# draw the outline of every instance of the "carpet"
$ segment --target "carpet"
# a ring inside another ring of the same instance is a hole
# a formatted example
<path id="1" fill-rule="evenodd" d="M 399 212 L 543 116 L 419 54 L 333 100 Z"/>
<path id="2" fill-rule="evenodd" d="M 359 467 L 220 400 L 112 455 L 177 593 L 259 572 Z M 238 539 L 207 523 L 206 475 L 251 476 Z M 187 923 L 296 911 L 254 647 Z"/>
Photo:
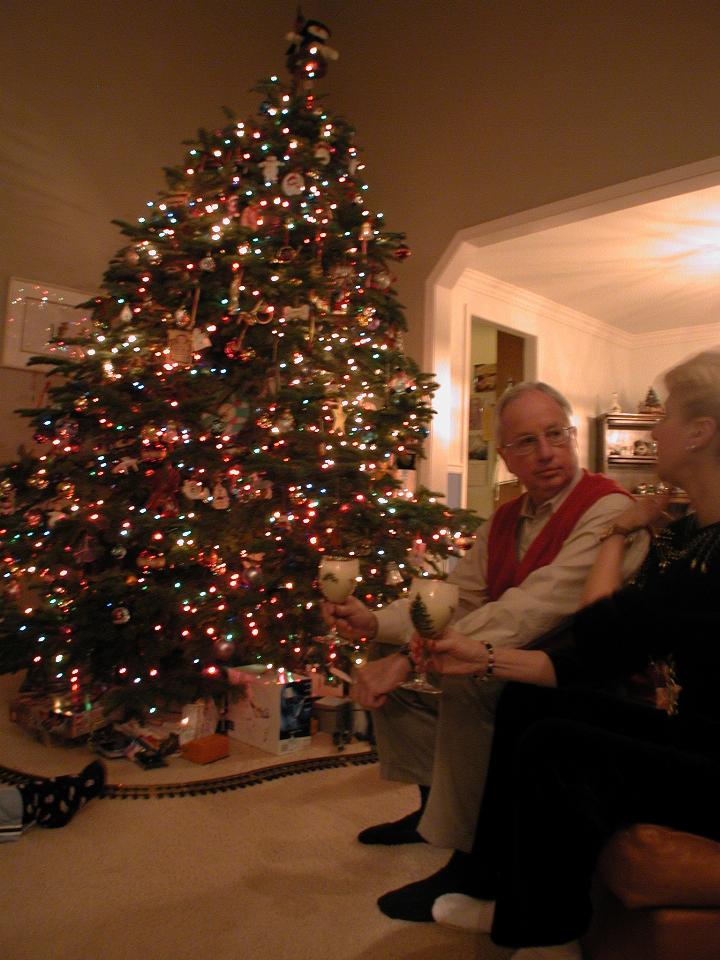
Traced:
<path id="1" fill-rule="evenodd" d="M 306 754 L 278 758 L 238 745 L 231 757 L 200 768 L 174 757 L 170 767 L 146 772 L 128 761 L 108 761 L 109 783 L 140 787 L 150 783 L 215 781 L 275 767 L 276 777 L 255 777 L 251 789 L 161 792 L 122 790 L 92 802 L 65 829 L 33 829 L 17 842 L 0 845 L 3 909 L 0 915 L 0 957 L 7 960 L 265 960 L 503 960 L 510 955 L 482 937 L 430 925 L 388 920 L 375 906 L 379 894 L 436 871 L 450 853 L 423 844 L 392 848 L 362 846 L 354 837 L 364 826 L 405 815 L 417 802 L 416 788 L 382 781 L 365 744 L 353 745 L 358 757 L 340 757 L 329 739 L 312 745 L 331 766 L 324 767 Z M 4 676 L 0 692 L 6 702 L 0 722 L 0 765 L 49 776 L 79 769 L 91 755 L 84 747 L 48 747 L 8 722 L 6 704 L 14 685 Z M 284 763 L 305 763 L 301 776 L 283 773 Z"/>

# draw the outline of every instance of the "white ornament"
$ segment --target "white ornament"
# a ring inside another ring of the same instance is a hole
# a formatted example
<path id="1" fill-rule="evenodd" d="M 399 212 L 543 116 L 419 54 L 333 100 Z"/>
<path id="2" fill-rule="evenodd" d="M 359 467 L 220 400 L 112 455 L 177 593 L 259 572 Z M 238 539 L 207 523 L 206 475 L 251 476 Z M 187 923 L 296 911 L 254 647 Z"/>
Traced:
<path id="1" fill-rule="evenodd" d="M 274 183 L 277 182 L 280 162 L 275 155 L 269 155 L 266 159 L 259 163 L 259 166 L 262 171 L 266 181 Z"/>
<path id="2" fill-rule="evenodd" d="M 309 319 L 310 311 L 310 304 L 305 304 L 298 307 L 289 307 L 287 306 L 283 308 L 283 318 L 287 320 L 299 320 L 306 321 Z"/>
<path id="3" fill-rule="evenodd" d="M 204 329 L 200 328 L 194 328 L 192 332 L 192 349 L 193 353 L 199 352 L 211 346 L 213 344 Z"/>
<path id="4" fill-rule="evenodd" d="M 283 179 L 281 185 L 283 192 L 288 196 L 292 196 L 302 194 L 305 188 L 304 178 L 298 172 L 290 172 Z"/>
<path id="5" fill-rule="evenodd" d="M 115 465 L 112 468 L 111 472 L 114 474 L 128 474 L 131 470 L 137 472 L 138 468 L 138 459 L 125 456 Z"/>

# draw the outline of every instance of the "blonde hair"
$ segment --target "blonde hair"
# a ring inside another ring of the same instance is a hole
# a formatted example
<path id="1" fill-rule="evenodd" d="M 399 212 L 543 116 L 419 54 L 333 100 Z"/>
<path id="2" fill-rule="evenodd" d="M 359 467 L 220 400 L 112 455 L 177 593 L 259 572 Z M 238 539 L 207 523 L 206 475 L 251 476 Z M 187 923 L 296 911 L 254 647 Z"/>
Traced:
<path id="1" fill-rule="evenodd" d="M 663 378 L 667 390 L 672 392 L 679 402 L 683 415 L 687 419 L 704 416 L 712 418 L 720 431 L 720 348 L 701 352 L 667 371 Z"/>

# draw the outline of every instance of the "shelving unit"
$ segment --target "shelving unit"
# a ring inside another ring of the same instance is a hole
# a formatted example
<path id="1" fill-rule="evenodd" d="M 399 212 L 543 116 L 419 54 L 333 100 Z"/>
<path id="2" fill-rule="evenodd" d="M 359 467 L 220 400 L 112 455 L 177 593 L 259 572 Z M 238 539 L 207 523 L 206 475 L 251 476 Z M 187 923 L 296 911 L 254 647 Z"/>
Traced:
<path id="1" fill-rule="evenodd" d="M 629 491 L 640 495 L 654 492 L 659 481 L 655 471 L 656 457 L 655 453 L 656 447 L 650 432 L 659 419 L 659 414 L 641 413 L 606 413 L 596 418 L 596 470 L 609 476 Z M 673 502 L 679 505 L 688 502 L 685 494 L 676 488 L 673 494 Z"/>

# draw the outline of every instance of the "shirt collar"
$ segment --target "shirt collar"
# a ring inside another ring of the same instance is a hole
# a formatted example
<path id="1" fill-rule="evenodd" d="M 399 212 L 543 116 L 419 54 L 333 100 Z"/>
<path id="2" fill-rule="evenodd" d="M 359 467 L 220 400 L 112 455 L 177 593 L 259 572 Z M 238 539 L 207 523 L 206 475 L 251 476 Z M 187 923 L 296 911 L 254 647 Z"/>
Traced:
<path id="1" fill-rule="evenodd" d="M 526 519 L 533 519 L 541 515 L 546 514 L 553 515 L 581 479 L 583 474 L 582 468 L 578 468 L 570 483 L 552 498 L 536 508 L 532 505 L 527 494 L 525 494 L 520 513 L 521 518 Z"/>

